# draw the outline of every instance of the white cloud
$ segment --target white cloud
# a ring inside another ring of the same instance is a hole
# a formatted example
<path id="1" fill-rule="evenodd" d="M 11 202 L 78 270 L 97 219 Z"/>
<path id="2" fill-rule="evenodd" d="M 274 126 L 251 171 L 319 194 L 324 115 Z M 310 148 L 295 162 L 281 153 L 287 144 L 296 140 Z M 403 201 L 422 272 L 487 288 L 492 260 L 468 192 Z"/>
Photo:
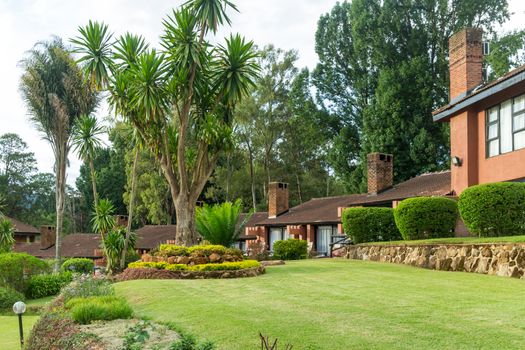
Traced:
<path id="1" fill-rule="evenodd" d="M 24 55 L 37 41 L 49 39 L 51 35 L 58 35 L 65 39 L 75 36 L 77 27 L 84 24 L 90 19 L 106 22 L 117 35 L 129 31 L 144 35 L 150 43 L 156 46 L 162 31 L 161 19 L 175 7 L 181 4 L 182 0 L 171 1 L 165 0 L 101 0 L 79 1 L 55 0 L 0 0 L 0 29 L 4 49 L 0 56 L 0 134 L 7 132 L 17 132 L 29 144 L 31 151 L 35 152 L 41 171 L 53 171 L 53 158 L 49 145 L 43 141 L 29 122 L 26 110 L 18 90 L 19 79 L 21 72 L 17 65 Z M 218 36 L 220 38 L 232 31 L 238 32 L 262 46 L 271 43 L 283 49 L 297 49 L 300 55 L 299 66 L 314 67 L 317 59 L 314 48 L 314 37 L 319 16 L 329 11 L 337 0 L 238 0 L 236 3 L 241 13 L 232 14 L 233 27 L 222 30 Z M 505 24 L 504 29 L 521 28 L 523 15 L 525 11 L 525 2 L 518 0 L 510 0 L 510 9 L 514 14 L 510 22 Z M 80 162 L 71 154 L 68 182 L 72 184 L 77 175 Z M 107 112 L 103 109 L 98 113 L 102 118 Z"/>

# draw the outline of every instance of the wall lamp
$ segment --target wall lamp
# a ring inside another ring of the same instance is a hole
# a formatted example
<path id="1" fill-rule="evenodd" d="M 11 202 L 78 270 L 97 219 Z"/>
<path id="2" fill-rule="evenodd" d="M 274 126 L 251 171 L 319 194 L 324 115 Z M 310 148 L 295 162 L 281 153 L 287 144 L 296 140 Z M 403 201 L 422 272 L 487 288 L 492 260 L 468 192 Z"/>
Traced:
<path id="1" fill-rule="evenodd" d="M 462 159 L 456 156 L 453 156 L 451 160 L 453 165 L 459 167 L 462 165 Z"/>

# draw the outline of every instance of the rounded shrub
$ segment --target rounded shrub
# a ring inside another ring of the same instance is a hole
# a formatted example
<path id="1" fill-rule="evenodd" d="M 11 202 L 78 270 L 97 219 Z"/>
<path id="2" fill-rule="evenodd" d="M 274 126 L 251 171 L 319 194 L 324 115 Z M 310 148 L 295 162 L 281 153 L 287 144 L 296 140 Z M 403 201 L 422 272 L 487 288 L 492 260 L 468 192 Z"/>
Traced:
<path id="1" fill-rule="evenodd" d="M 62 271 L 68 271 L 86 274 L 90 274 L 93 273 L 94 269 L 94 264 L 93 260 L 86 258 L 74 258 L 66 260 L 61 266 Z"/>
<path id="2" fill-rule="evenodd" d="M 25 299 L 23 294 L 10 287 L 4 286 L 6 287 L 0 287 L 0 310 L 4 310 L 11 309 L 14 303 L 18 301 L 24 301 Z"/>
<path id="3" fill-rule="evenodd" d="M 458 206 L 461 217 L 469 231 L 480 236 L 500 236 L 521 235 L 525 234 L 525 184 L 521 183 L 512 183 L 495 183 L 473 186 L 464 190 L 459 197 Z"/>
<path id="4" fill-rule="evenodd" d="M 454 200 L 442 197 L 420 197 L 416 198 L 411 198 L 403 200 L 394 210 L 394 216 L 396 225 L 404 240 L 425 239 L 430 238 L 453 237 L 458 214 L 457 204 Z"/>
<path id="5" fill-rule="evenodd" d="M 305 240 L 291 239 L 286 240 L 280 240 L 275 242 L 273 246 L 274 250 L 274 257 L 278 259 L 285 260 L 292 260 L 307 259 L 307 243 Z"/>
<path id="6" fill-rule="evenodd" d="M 51 268 L 46 262 L 26 253 L 6 253 L 4 254 L 0 254 L 0 285 L 9 286 L 21 293 L 25 295 L 29 281 L 33 276 L 50 272 Z"/>
<path id="7" fill-rule="evenodd" d="M 29 281 L 28 287 L 26 292 L 26 296 L 32 299 L 36 299 L 59 294 L 61 289 L 72 281 L 72 272 L 68 271 L 63 272 L 51 274 L 45 274 L 33 276 Z"/>
<path id="8" fill-rule="evenodd" d="M 393 208 L 369 207 L 357 207 L 344 210 L 342 220 L 344 231 L 352 240 L 355 243 L 400 240 L 401 235 L 395 223 Z"/>

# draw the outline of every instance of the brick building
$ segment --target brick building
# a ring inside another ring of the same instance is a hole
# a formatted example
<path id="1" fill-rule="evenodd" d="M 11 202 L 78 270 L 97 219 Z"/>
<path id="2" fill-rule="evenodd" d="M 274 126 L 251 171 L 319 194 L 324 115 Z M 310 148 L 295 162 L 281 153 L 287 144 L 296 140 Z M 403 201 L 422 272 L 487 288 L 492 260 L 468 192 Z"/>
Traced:
<path id="1" fill-rule="evenodd" d="M 450 102 L 433 113 L 434 120 L 438 122 L 446 122 L 450 123 L 451 173 L 451 189 L 457 196 L 467 187 L 477 184 L 506 181 L 523 181 L 525 177 L 525 66 L 518 67 L 495 81 L 483 82 L 483 61 L 484 45 L 482 39 L 482 30 L 478 28 L 467 28 L 451 36 L 449 44 L 450 68 Z"/>

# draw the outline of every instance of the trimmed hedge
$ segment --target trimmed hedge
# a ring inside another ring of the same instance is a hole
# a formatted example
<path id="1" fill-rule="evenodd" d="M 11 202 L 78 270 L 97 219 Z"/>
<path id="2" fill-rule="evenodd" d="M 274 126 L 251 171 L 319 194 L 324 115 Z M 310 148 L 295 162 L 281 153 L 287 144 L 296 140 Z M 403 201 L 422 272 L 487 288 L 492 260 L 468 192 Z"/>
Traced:
<path id="1" fill-rule="evenodd" d="M 167 257 L 174 256 L 204 256 L 208 257 L 214 253 L 221 255 L 225 255 L 242 256 L 242 251 L 238 249 L 234 248 L 228 248 L 221 245 L 198 245 L 190 247 L 179 246 L 170 244 L 161 244 L 159 248 L 159 255 Z"/>
<path id="2" fill-rule="evenodd" d="M 195 265 L 175 264 L 169 264 L 166 262 L 136 262 L 128 264 L 128 268 L 133 269 L 149 268 L 154 269 L 160 270 L 181 271 L 216 271 L 237 270 L 250 268 L 257 267 L 261 266 L 259 262 L 254 260 L 246 260 L 238 262 L 233 262 L 215 263 Z"/>
<path id="3" fill-rule="evenodd" d="M 453 237 L 458 214 L 457 203 L 451 199 L 440 197 L 420 197 L 416 198 L 411 198 L 403 200 L 394 210 L 394 215 L 396 224 L 404 240 L 409 240 L 448 237 Z"/>
<path id="4" fill-rule="evenodd" d="M 30 280 L 28 286 L 26 293 L 26 296 L 31 299 L 36 299 L 59 294 L 61 289 L 72 281 L 72 272 L 67 271 L 62 273 L 52 274 L 45 274 L 33 276 Z"/>
<path id="5" fill-rule="evenodd" d="M 90 274 L 93 273 L 94 269 L 94 264 L 93 260 L 86 258 L 72 258 L 67 260 L 63 263 L 61 267 L 62 271 L 68 271 L 86 274 Z"/>
<path id="6" fill-rule="evenodd" d="M 0 310 L 4 310 L 11 309 L 14 303 L 18 301 L 24 301 L 25 299 L 23 294 L 10 287 L 5 286 L 7 287 L 0 287 Z"/>
<path id="7" fill-rule="evenodd" d="M 275 242 L 273 246 L 274 253 L 273 256 L 278 259 L 285 260 L 292 260 L 307 259 L 307 241 L 303 240 L 293 239 L 289 239 L 287 240 L 280 240 Z"/>
<path id="8" fill-rule="evenodd" d="M 525 183 L 493 183 L 474 186 L 466 189 L 461 193 L 458 203 L 459 211 L 464 222 L 469 231 L 476 234 L 481 237 L 521 235 L 525 234 Z"/>
<path id="9" fill-rule="evenodd" d="M 92 321 L 103 320 L 128 319 L 132 317 L 133 311 L 125 299 L 121 297 L 117 297 L 113 295 L 107 296 L 98 296 L 83 298 L 76 298 L 69 300 L 66 304 L 66 308 L 70 310 L 71 315 L 74 321 L 81 324 L 90 324 Z"/>
<path id="10" fill-rule="evenodd" d="M 387 241 L 398 240 L 402 239 L 401 235 L 396 225 L 394 217 L 394 213 L 392 208 L 373 207 L 358 207 L 354 208 L 349 208 L 343 211 L 342 220 L 344 231 L 352 240 L 355 244 L 368 242 Z"/>
<path id="11" fill-rule="evenodd" d="M 31 277 L 41 274 L 50 272 L 52 270 L 46 262 L 26 253 L 5 253 L 0 255 L 0 285 L 9 286 L 21 293 L 25 294 Z"/>

